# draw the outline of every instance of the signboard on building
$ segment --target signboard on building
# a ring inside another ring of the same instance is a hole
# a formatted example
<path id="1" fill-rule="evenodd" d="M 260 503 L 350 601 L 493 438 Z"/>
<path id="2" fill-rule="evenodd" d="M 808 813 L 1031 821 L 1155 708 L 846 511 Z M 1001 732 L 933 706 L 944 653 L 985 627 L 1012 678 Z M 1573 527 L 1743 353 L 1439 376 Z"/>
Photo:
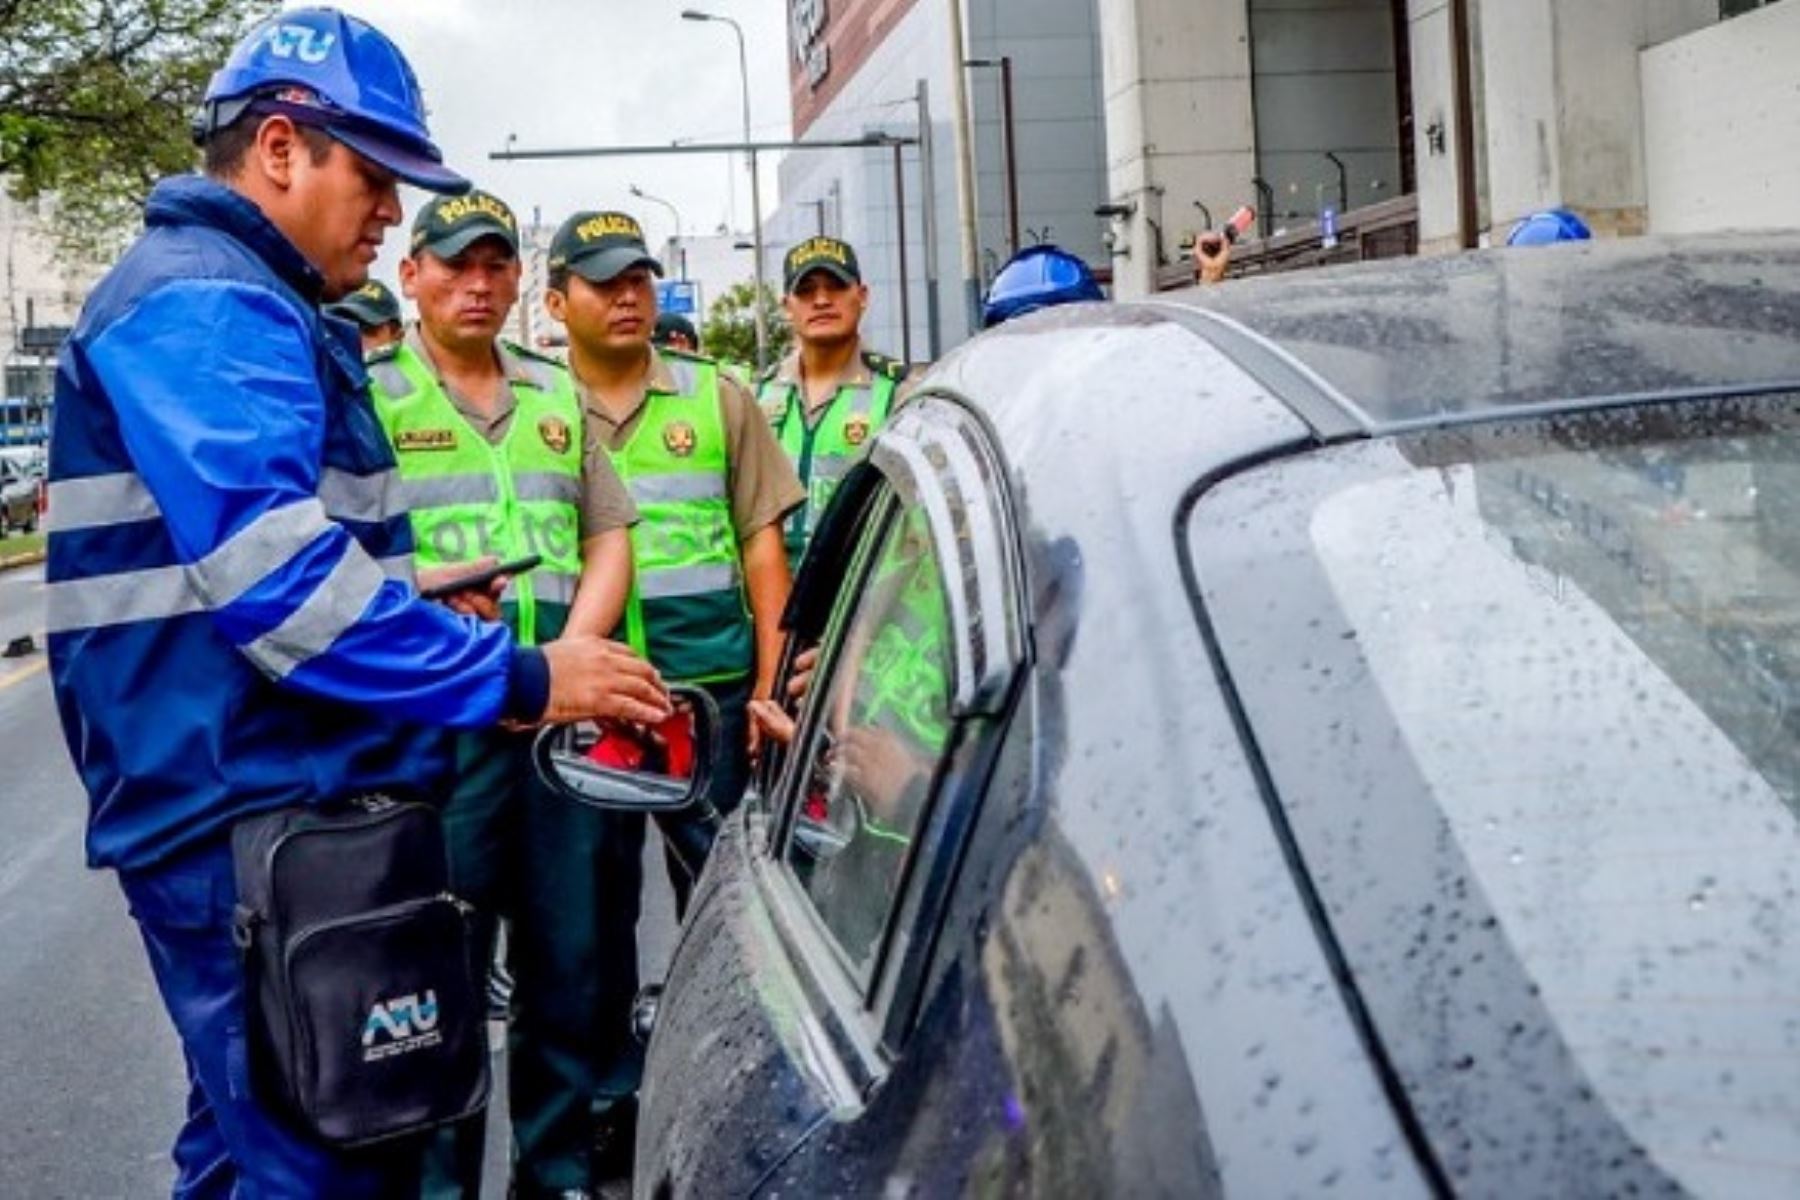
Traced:
<path id="1" fill-rule="evenodd" d="M 790 93 L 795 136 L 802 137 L 811 124 L 913 7 L 917 0 L 787 0 L 790 47 Z"/>
<path id="2" fill-rule="evenodd" d="M 689 280 L 661 280 L 656 283 L 658 311 L 692 317 L 697 315 L 699 308 L 699 288 L 696 282 Z"/>

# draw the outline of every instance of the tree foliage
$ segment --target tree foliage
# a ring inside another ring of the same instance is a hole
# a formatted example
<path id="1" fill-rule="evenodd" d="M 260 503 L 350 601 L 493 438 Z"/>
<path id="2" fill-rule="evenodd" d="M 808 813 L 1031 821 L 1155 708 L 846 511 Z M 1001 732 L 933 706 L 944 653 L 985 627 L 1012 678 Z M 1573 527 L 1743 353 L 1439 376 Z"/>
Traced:
<path id="1" fill-rule="evenodd" d="M 752 299 L 756 286 L 748 280 L 728 287 L 710 306 L 701 334 L 703 353 L 720 360 L 754 364 L 756 344 Z M 792 331 L 773 291 L 766 286 L 763 290 L 763 303 L 768 336 L 768 363 L 772 364 L 787 352 L 792 343 Z"/>
<path id="2" fill-rule="evenodd" d="M 28 201 L 47 196 L 56 200 L 58 251 L 68 258 L 98 258 L 113 252 L 137 227 L 142 201 L 157 180 L 192 168 L 197 158 L 187 129 L 210 77 L 251 22 L 274 10 L 273 0 L 0 0 L 0 172 L 14 198 Z"/>

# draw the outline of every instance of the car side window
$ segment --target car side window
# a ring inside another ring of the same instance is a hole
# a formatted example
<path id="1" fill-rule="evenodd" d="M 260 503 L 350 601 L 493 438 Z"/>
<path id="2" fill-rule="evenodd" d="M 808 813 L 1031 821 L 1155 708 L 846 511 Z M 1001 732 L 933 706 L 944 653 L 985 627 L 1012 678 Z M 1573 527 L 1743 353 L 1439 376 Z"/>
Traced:
<path id="1" fill-rule="evenodd" d="M 923 509 L 902 509 L 884 532 L 831 664 L 804 759 L 795 764 L 801 788 L 785 858 L 807 897 L 861 984 L 869 984 L 889 919 L 899 895 L 910 849 L 922 825 L 938 769 L 949 751 L 953 669 L 951 635 L 943 576 Z"/>

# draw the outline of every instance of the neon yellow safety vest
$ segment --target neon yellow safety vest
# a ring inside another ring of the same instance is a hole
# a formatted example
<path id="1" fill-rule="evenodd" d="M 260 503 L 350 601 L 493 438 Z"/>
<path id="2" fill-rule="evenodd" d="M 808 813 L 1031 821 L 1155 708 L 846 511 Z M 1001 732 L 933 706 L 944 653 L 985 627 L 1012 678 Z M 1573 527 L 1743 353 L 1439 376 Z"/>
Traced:
<path id="1" fill-rule="evenodd" d="M 943 749 L 949 729 L 949 687 L 945 664 L 952 654 L 944 592 L 933 558 L 929 554 L 907 555 L 890 551 L 887 560 L 876 566 L 870 588 L 899 587 L 897 600 L 868 646 L 859 674 L 858 705 L 854 717 L 857 724 L 878 724 L 904 734 L 922 751 L 935 755 Z"/>
<path id="2" fill-rule="evenodd" d="M 797 567 L 820 517 L 842 477 L 861 454 L 868 441 L 887 421 L 903 365 L 867 352 L 861 358 L 871 375 L 869 383 L 842 386 L 813 422 L 808 424 L 801 387 L 769 377 L 762 386 L 758 401 L 771 422 L 776 438 L 792 462 L 806 491 L 806 502 L 788 518 L 783 535 L 791 566 Z"/>
<path id="3" fill-rule="evenodd" d="M 396 454 L 403 504 L 410 514 L 420 568 L 468 562 L 489 555 L 503 561 L 536 554 L 544 560 L 537 569 L 510 582 L 502 598 L 503 617 L 523 645 L 553 640 L 563 630 L 580 574 L 580 504 L 582 484 L 581 407 L 567 371 L 558 364 L 505 343 L 499 349 L 519 364 L 530 381 L 510 384 L 517 406 L 504 438 L 496 445 L 476 431 L 445 393 L 428 364 L 405 343 L 378 351 L 368 362 L 375 408 Z"/>
<path id="4" fill-rule="evenodd" d="M 628 441 L 610 456 L 641 516 L 632 533 L 636 576 L 626 613 L 626 639 L 672 682 L 716 682 L 747 677 L 754 664 L 752 627 L 743 586 L 740 550 L 729 499 L 730 466 L 716 365 L 709 360 L 665 350 L 660 353 L 677 382 L 677 394 L 651 393 Z"/>

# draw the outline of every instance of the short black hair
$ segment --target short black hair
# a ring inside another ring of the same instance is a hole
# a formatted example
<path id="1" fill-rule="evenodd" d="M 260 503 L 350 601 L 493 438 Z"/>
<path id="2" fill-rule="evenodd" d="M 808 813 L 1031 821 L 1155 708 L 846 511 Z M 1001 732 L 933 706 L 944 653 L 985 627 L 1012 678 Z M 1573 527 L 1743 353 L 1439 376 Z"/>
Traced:
<path id="1" fill-rule="evenodd" d="M 202 169 L 207 176 L 217 179 L 228 179 L 236 175 L 242 168 L 264 119 L 269 115 L 252 107 L 236 120 L 208 135 L 202 144 L 203 158 Z M 329 156 L 333 142 L 329 135 L 315 127 L 295 122 L 295 126 L 308 149 L 312 165 L 319 166 Z"/>
<path id="2" fill-rule="evenodd" d="M 547 276 L 547 289 L 566 294 L 568 289 L 568 283 L 570 272 L 567 266 L 549 269 Z"/>

